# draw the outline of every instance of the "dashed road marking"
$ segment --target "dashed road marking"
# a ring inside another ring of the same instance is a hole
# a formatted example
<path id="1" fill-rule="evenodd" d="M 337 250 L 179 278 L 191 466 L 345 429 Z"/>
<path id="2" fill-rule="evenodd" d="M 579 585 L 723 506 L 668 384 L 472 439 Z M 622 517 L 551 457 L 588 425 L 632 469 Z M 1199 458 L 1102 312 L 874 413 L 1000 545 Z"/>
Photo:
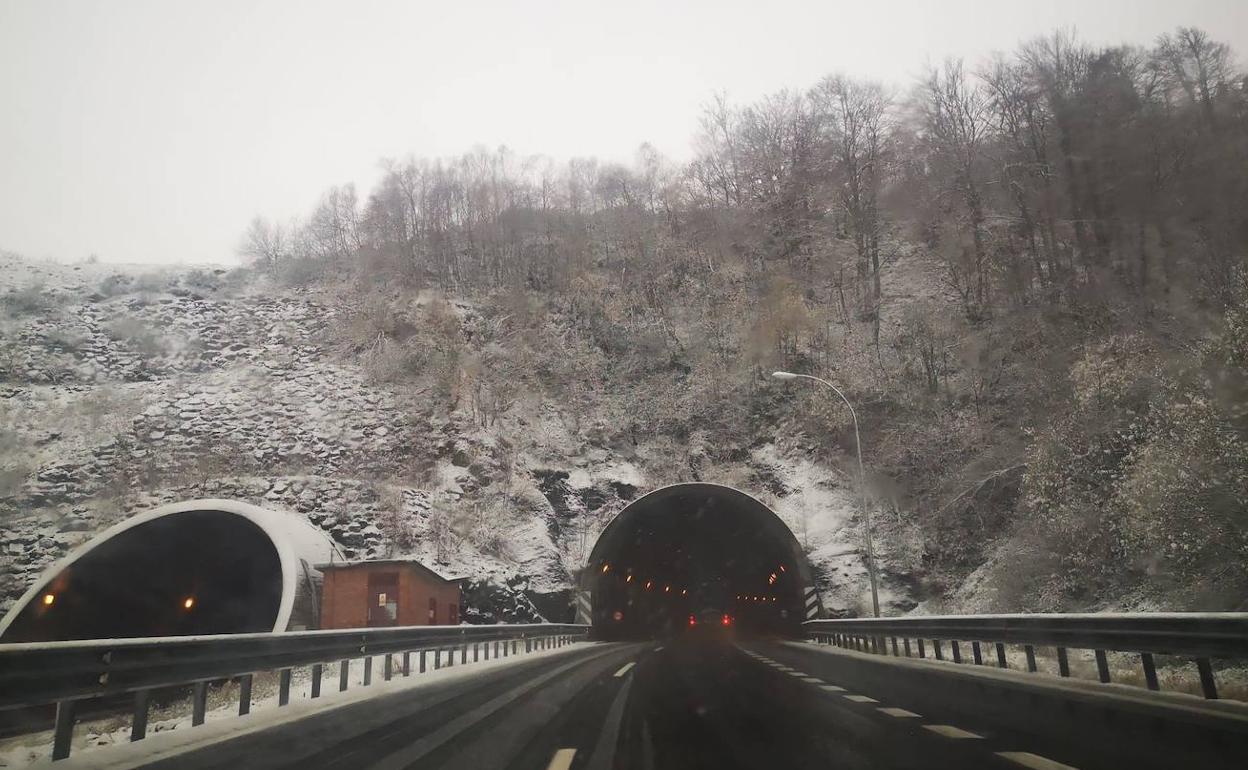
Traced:
<path id="1" fill-rule="evenodd" d="M 804 678 L 807 675 L 803 672 L 795 670 L 790 670 L 785 672 L 792 676 Z"/>
<path id="2" fill-rule="evenodd" d="M 614 677 L 618 678 L 624 676 L 635 664 L 635 662 L 629 662 L 621 667 L 616 673 L 615 671 Z"/>
<path id="3" fill-rule="evenodd" d="M 547 766 L 547 770 L 569 770 L 576 754 L 576 749 L 572 748 L 563 748 L 556 751 L 551 760 Z"/>
<path id="4" fill-rule="evenodd" d="M 878 703 L 877 700 L 868 696 L 852 694 L 847 694 L 842 696 L 851 701 L 859 703 Z"/>
<path id="5" fill-rule="evenodd" d="M 956 739 L 981 739 L 983 736 L 949 725 L 923 725 L 924 728 L 945 737 Z"/>
<path id="6" fill-rule="evenodd" d="M 655 648 L 654 652 L 661 652 L 664 648 L 664 647 L 660 645 Z"/>
<path id="7" fill-rule="evenodd" d="M 996 755 L 1031 770 L 1077 770 L 1077 768 L 1028 752 L 997 752 Z"/>
<path id="8" fill-rule="evenodd" d="M 803 677 L 803 681 L 810 683 L 822 684 L 823 680 L 816 677 Z"/>
<path id="9" fill-rule="evenodd" d="M 835 692 L 840 693 L 845 692 L 845 688 L 839 686 L 833 685 L 822 685 L 821 688 L 822 689 L 829 692 Z"/>
<path id="10" fill-rule="evenodd" d="M 899 718 L 920 718 L 920 715 L 904 709 L 893 707 L 882 707 L 877 710 L 887 715 Z"/>

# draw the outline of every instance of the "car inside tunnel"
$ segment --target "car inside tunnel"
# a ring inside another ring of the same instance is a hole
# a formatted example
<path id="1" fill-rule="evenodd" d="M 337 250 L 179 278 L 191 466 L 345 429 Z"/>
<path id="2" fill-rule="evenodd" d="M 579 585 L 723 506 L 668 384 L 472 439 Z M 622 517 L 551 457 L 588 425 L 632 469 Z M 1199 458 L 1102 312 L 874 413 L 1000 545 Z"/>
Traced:
<path id="1" fill-rule="evenodd" d="M 694 483 L 663 488 L 632 502 L 610 523 L 593 549 L 583 584 L 592 596 L 591 622 L 596 639 L 662 638 L 685 633 L 708 633 L 797 635 L 803 615 L 803 590 L 809 581 L 809 569 L 794 535 L 772 510 L 747 494 L 721 485 Z"/>
<path id="2" fill-rule="evenodd" d="M 271 537 L 250 519 L 221 510 L 197 510 L 156 518 L 129 528 L 95 545 L 43 584 L 4 632 L 3 642 L 14 642 L 256 632 L 273 631 L 282 597 L 283 579 L 281 559 Z"/>

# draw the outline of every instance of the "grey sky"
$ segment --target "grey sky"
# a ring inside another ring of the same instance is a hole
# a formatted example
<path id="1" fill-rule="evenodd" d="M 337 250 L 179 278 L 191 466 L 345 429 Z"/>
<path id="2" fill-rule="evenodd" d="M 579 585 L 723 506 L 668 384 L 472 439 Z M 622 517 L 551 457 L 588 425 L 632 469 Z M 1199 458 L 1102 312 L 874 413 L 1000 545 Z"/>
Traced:
<path id="1" fill-rule="evenodd" d="M 832 70 L 907 85 L 925 61 L 958 54 L 971 61 L 1061 26 L 1073 26 L 1089 42 L 1147 42 L 1180 24 L 1201 26 L 1243 54 L 1248 48 L 1248 0 L 1171 1 L 1141 0 L 956 1 L 844 0 L 741 2 L 733 0 L 622 0 L 617 2 L 518 0 L 235 2 L 0 0 L 0 247 L 40 258 L 81 259 L 94 252 L 110 262 L 230 262 L 240 233 L 256 212 L 284 219 L 307 211 L 325 187 L 350 180 L 367 189 L 383 156 L 446 155 L 504 143 L 518 152 L 628 159 L 643 140 L 676 158 L 688 157 L 700 105 L 719 88 L 738 101 L 786 86 L 805 87 Z"/>

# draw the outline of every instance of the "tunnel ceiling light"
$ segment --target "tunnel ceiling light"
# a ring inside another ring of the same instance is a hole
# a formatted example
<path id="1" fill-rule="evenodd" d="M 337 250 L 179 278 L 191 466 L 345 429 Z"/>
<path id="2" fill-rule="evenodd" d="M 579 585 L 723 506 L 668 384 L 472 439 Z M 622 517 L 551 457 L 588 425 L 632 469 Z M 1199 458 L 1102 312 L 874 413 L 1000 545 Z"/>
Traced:
<path id="1" fill-rule="evenodd" d="M 664 591 L 665 593 L 669 593 L 671 589 L 671 587 L 672 586 L 669 585 L 665 586 Z"/>
<path id="2" fill-rule="evenodd" d="M 645 585 L 645 590 L 649 590 L 651 589 L 653 585 L 653 581 L 647 581 Z"/>
<path id="3" fill-rule="evenodd" d="M 626 583 L 631 583 L 633 579 L 633 575 L 629 574 L 626 579 Z"/>
<path id="4" fill-rule="evenodd" d="M 44 606 L 50 606 L 54 603 L 56 598 L 54 594 L 49 593 L 42 596 L 42 602 Z"/>
<path id="5" fill-rule="evenodd" d="M 602 573 L 605 574 L 610 570 L 610 566 L 609 563 L 604 563 L 601 570 Z"/>
<path id="6" fill-rule="evenodd" d="M 195 604 L 195 600 L 194 597 L 188 597 L 183 600 L 182 605 L 184 609 L 189 610 L 193 608 Z"/>
<path id="7" fill-rule="evenodd" d="M 682 589 L 681 594 L 682 596 L 686 596 L 688 592 L 687 593 L 687 589 Z"/>

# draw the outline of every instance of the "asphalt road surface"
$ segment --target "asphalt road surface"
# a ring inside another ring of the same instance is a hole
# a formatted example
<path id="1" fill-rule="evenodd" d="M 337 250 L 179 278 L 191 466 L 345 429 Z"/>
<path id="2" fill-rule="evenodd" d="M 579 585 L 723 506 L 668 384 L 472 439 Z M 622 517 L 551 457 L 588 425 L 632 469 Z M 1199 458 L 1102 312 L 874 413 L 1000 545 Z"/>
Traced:
<path id="1" fill-rule="evenodd" d="M 575 770 L 711 768 L 923 768 L 997 768 L 1042 770 L 1124 768 L 1113 760 L 1113 746 L 1091 756 L 1038 725 L 1016 733 L 991 728 L 991 720 L 956 714 L 922 714 L 865 687 L 850 689 L 831 679 L 826 653 L 776 641 L 685 637 L 662 642 L 577 645 L 559 653 L 496 668 L 451 681 L 380 695 L 148 764 L 151 768 L 289 768 L 299 770 L 366 768 L 449 768 L 457 770 Z M 1157 766 L 1184 767 L 1181 757 L 1169 757 Z"/>

